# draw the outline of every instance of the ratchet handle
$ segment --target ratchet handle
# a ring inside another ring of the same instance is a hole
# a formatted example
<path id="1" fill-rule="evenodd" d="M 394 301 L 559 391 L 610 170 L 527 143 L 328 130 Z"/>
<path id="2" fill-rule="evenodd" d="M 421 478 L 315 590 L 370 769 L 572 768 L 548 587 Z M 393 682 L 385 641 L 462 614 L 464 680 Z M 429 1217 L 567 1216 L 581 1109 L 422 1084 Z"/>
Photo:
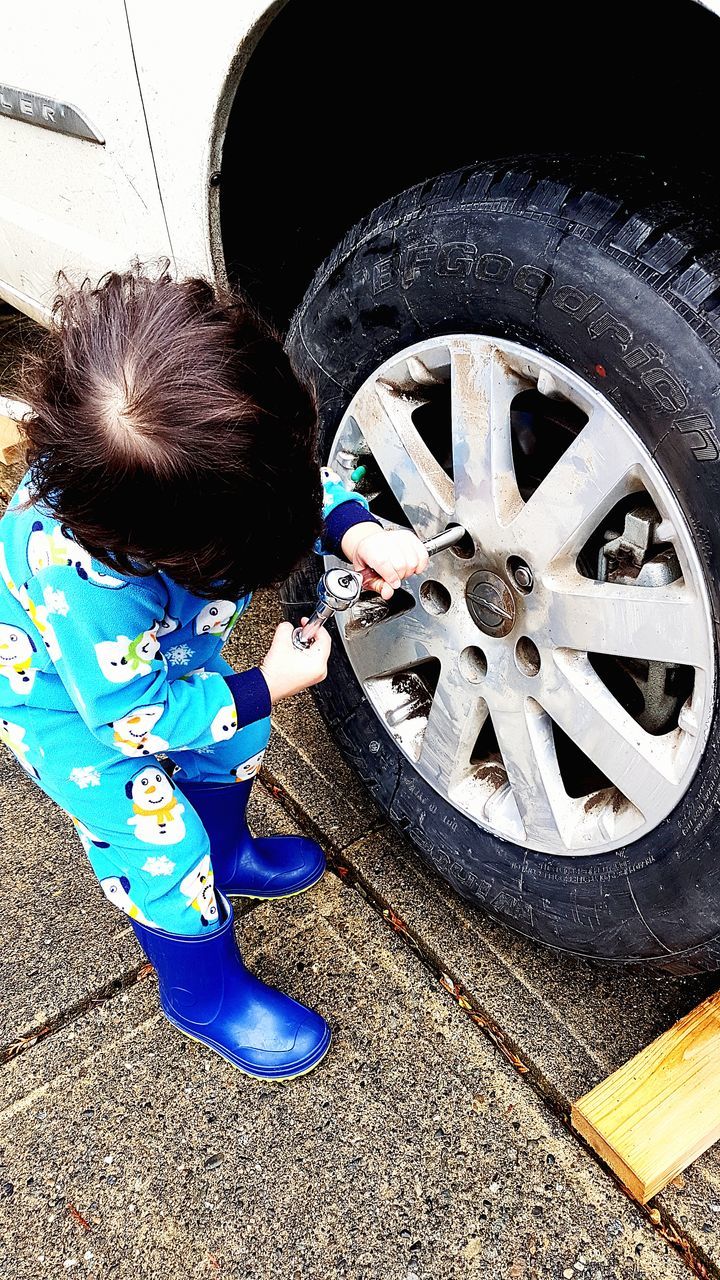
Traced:
<path id="1" fill-rule="evenodd" d="M 459 543 L 466 535 L 466 531 L 464 527 L 460 525 L 453 525 L 442 533 L 429 539 L 424 542 L 424 546 L 429 556 L 432 556 L 443 550 Z"/>
<path id="2" fill-rule="evenodd" d="M 314 643 L 317 633 L 336 612 L 344 611 L 353 605 L 359 597 L 362 587 L 361 575 L 349 569 L 331 569 L 324 574 L 318 585 L 318 602 L 311 616 L 304 625 L 295 629 L 292 638 L 296 648 L 306 650 Z"/>
<path id="3" fill-rule="evenodd" d="M 356 602 L 365 584 L 376 577 L 372 570 L 364 570 L 362 574 L 349 569 L 331 569 L 324 574 L 318 585 L 318 602 L 312 614 L 303 626 L 295 628 L 292 637 L 294 647 L 305 651 L 314 643 L 316 635 L 334 613 L 345 611 Z M 424 543 L 428 555 L 433 555 L 459 542 L 465 535 L 466 531 L 462 526 L 454 526 Z"/>
<path id="4" fill-rule="evenodd" d="M 305 624 L 294 629 L 292 636 L 294 646 L 299 649 L 306 650 L 314 643 L 317 633 L 331 616 L 334 610 L 326 604 L 319 603 Z"/>

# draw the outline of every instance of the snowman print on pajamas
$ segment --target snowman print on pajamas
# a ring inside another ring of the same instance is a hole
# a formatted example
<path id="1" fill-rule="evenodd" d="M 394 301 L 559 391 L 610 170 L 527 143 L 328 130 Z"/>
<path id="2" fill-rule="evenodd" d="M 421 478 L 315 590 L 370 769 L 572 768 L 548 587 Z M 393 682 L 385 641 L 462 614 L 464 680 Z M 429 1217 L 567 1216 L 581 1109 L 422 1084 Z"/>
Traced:
<path id="1" fill-rule="evenodd" d="M 186 830 L 181 816 L 185 807 L 176 800 L 174 784 L 167 775 L 156 766 L 148 766 L 134 775 L 125 787 L 126 796 L 133 801 L 133 816 L 128 819 L 128 824 L 134 827 L 135 835 L 140 842 L 158 845 L 173 845 L 183 841 Z"/>
<path id="2" fill-rule="evenodd" d="M 158 655 L 160 648 L 155 627 L 132 639 L 123 635 L 117 636 L 115 640 L 102 641 L 94 646 L 98 663 L 103 674 L 111 683 L 126 683 L 136 676 L 148 674 L 152 669 L 151 664 Z"/>
<path id="3" fill-rule="evenodd" d="M 13 753 L 22 767 L 35 779 L 39 779 L 38 771 L 26 758 L 29 748 L 23 741 L 26 732 L 24 728 L 6 719 L 0 719 L 0 739 Z"/>
<path id="4" fill-rule="evenodd" d="M 218 910 L 214 890 L 214 880 L 211 863 L 210 855 L 206 855 L 196 867 L 184 877 L 179 886 L 181 894 L 187 899 L 187 905 L 199 912 L 201 917 L 202 925 L 206 926 L 218 920 Z"/>
<path id="5" fill-rule="evenodd" d="M 38 631 L 47 650 L 49 656 L 53 662 L 57 662 L 62 656 L 61 650 L 54 630 L 48 618 L 48 609 L 46 605 L 36 605 L 29 595 L 26 588 L 22 586 L 18 593 L 19 602 L 28 614 Z"/>
<path id="6" fill-rule="evenodd" d="M 54 630 L 49 620 L 54 594 L 51 587 L 46 587 L 44 593 L 45 603 L 37 606 L 30 596 L 26 585 L 16 585 L 10 572 L 4 544 L 0 543 L 0 576 L 11 594 L 19 603 L 30 618 L 40 635 L 52 661 L 57 661 L 62 655 Z"/>
<path id="7" fill-rule="evenodd" d="M 59 526 L 53 526 L 49 532 L 45 530 L 41 521 L 37 520 L 33 524 L 27 547 L 27 556 L 29 568 L 33 574 L 52 566 L 74 565 L 79 577 L 107 588 L 117 589 L 125 585 L 123 580 L 95 570 L 92 566 L 90 554 L 75 542 L 64 535 Z"/>
<path id="8" fill-rule="evenodd" d="M 229 600 L 219 599 L 206 604 L 195 620 L 195 634 L 200 635 L 209 635 L 226 637 L 231 629 L 238 612 L 237 604 Z"/>
<path id="9" fill-rule="evenodd" d="M 105 877 L 99 881 L 103 892 L 107 899 L 132 919 L 136 920 L 140 923 L 146 925 L 151 924 L 130 897 L 131 883 L 126 875 Z"/>
<path id="10" fill-rule="evenodd" d="M 0 623 L 0 675 L 6 678 L 12 691 L 18 693 L 27 693 L 32 688 L 36 674 L 32 667 L 33 655 L 36 651 L 36 647 L 30 636 L 20 628 L 15 625 Z"/>
<path id="11" fill-rule="evenodd" d="M 133 757 L 150 755 L 167 749 L 168 742 L 152 732 L 164 709 L 162 705 L 155 704 L 136 708 L 125 716 L 112 722 L 114 733 L 114 743 L 124 755 Z"/>

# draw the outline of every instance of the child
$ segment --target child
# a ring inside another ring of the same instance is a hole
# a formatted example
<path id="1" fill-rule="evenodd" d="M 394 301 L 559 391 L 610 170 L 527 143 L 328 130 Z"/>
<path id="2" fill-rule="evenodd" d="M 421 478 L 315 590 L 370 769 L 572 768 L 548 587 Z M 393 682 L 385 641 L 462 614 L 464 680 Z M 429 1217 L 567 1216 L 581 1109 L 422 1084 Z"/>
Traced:
<path id="1" fill-rule="evenodd" d="M 325 678 L 330 641 L 324 630 L 306 653 L 292 647 L 290 623 L 281 623 L 260 666 L 235 675 L 219 651 L 257 586 L 282 580 L 311 548 L 341 555 L 369 574 L 386 599 L 401 579 L 428 564 L 423 546 L 411 533 L 385 531 L 369 513 L 366 502 L 326 472 L 323 493 L 314 457 L 315 407 L 296 379 L 279 340 L 244 303 L 218 296 L 203 280 L 148 279 L 137 269 L 61 297 L 24 389 L 33 413 L 27 425 L 30 470 L 0 524 L 0 733 L 24 769 L 72 818 L 104 894 L 126 913 L 158 976 L 162 1008 L 171 1022 L 253 1077 L 286 1079 L 313 1069 L 328 1050 L 330 1031 L 323 1018 L 250 975 L 237 950 L 227 893 L 275 899 L 301 892 L 323 876 L 324 854 L 312 841 L 294 837 L 251 837 L 244 818 L 248 794 L 269 738 L 271 704 Z"/>

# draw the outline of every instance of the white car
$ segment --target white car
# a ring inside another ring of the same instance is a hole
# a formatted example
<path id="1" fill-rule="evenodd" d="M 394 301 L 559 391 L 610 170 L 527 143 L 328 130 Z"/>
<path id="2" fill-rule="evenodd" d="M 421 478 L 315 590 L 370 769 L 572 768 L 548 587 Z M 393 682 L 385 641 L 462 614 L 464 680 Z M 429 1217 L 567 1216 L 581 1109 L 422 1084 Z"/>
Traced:
<path id="1" fill-rule="evenodd" d="M 78 281 L 140 260 L 169 259 L 175 271 L 248 287 L 283 328 L 295 364 L 318 388 L 323 462 L 364 491 L 378 516 L 429 537 L 455 523 L 467 532 L 386 605 L 366 598 L 338 621 L 330 676 L 316 696 L 341 746 L 387 813 L 458 891 L 525 935 L 577 954 L 685 971 L 720 966 L 720 724 L 717 695 L 720 539 L 720 237 L 714 131 L 720 5 L 674 0 L 662 9 L 610 0 L 593 13 L 574 3 L 418 6 L 405 0 L 349 6 L 303 0 L 281 3 L 42 0 L 5 8 L 0 61 L 0 295 L 32 316 L 47 319 L 59 270 Z M 314 592 L 318 566 L 308 563 L 291 585 L 299 602 Z"/>

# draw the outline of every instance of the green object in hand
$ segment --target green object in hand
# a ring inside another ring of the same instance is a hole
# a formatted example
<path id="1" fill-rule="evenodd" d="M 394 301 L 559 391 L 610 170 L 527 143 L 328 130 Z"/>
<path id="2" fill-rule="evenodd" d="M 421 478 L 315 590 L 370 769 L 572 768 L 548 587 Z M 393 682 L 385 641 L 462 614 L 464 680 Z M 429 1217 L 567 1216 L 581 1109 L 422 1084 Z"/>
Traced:
<path id="1" fill-rule="evenodd" d="M 351 480 L 356 485 L 363 479 L 366 474 L 366 468 L 364 465 L 360 465 L 353 470 L 351 474 Z"/>

